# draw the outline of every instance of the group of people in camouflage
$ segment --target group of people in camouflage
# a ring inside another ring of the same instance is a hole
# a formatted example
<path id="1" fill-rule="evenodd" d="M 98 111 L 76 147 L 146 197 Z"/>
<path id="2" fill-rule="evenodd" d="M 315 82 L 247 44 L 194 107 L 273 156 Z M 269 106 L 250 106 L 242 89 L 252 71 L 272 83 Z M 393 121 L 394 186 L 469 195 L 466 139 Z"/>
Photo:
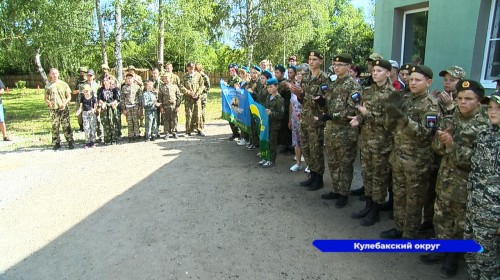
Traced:
<path id="1" fill-rule="evenodd" d="M 102 142 L 106 145 L 121 143 L 121 114 L 126 117 L 128 129 L 128 141 L 132 142 L 141 139 L 152 141 L 160 137 L 159 126 L 163 122 L 164 130 L 163 138 L 167 140 L 170 136 L 178 139 L 177 132 L 178 110 L 184 99 L 186 110 L 186 135 L 190 136 L 195 132 L 200 136 L 206 136 L 203 132 L 205 117 L 205 110 L 210 83 L 209 77 L 203 72 L 202 64 L 187 63 L 186 67 L 187 71 L 181 80 L 173 71 L 172 63 L 167 63 L 164 68 L 160 66 L 161 71 L 157 68 L 152 69 L 152 76 L 150 80 L 145 81 L 137 74 L 134 66 L 128 66 L 124 82 L 120 85 L 118 81 L 109 71 L 109 67 L 105 63 L 101 67 L 102 73 L 96 81 L 94 70 L 83 67 L 79 68 L 79 75 L 72 92 L 67 83 L 59 79 L 59 73 L 57 69 L 51 68 L 49 75 L 51 79 L 45 90 L 45 100 L 50 110 L 52 125 L 52 135 L 55 151 L 61 147 L 60 142 L 59 129 L 61 125 L 70 150 L 74 148 L 73 132 L 70 125 L 68 104 L 72 99 L 72 93 L 77 109 L 76 113 L 81 132 L 85 132 L 86 148 L 95 146 L 95 142 Z M 140 127 L 145 126 L 145 133 L 141 136 Z"/>
<path id="2" fill-rule="evenodd" d="M 287 110 L 292 95 L 300 104 L 300 148 L 310 171 L 308 178 L 299 184 L 312 192 L 322 188 L 326 160 L 332 180 L 331 191 L 322 195 L 323 199 L 334 200 L 338 209 L 346 206 L 353 176 L 353 164 L 359 147 L 361 161 L 365 207 L 350 216 L 359 220 L 362 226 L 371 226 L 380 220 L 380 212 L 384 207 L 392 209 L 395 227 L 381 233 L 380 237 L 386 239 L 416 239 L 422 231 L 432 229 L 437 239 L 475 239 L 483 248 L 483 252 L 465 255 L 470 279 L 497 279 L 500 275 L 500 143 L 499 139 L 500 111 L 500 95 L 498 91 L 487 97 L 481 83 L 466 78 L 466 72 L 456 65 L 438 73 L 443 79 L 444 90 L 429 92 L 434 77 L 432 69 L 424 65 L 403 64 L 400 69 L 395 61 L 384 60 L 379 54 L 373 54 L 366 59 L 372 74 L 360 84 L 350 74 L 352 59 L 349 54 L 339 54 L 332 58 L 333 74 L 329 75 L 320 70 L 325 58 L 319 51 L 310 51 L 307 66 L 299 81 L 286 80 L 281 76 L 286 68 L 277 64 L 273 74 L 268 67 L 237 68 L 233 63 L 229 67 L 231 79 L 226 84 L 248 89 L 254 99 L 268 108 L 270 132 L 271 162 L 259 161 L 264 168 L 275 165 L 277 143 L 284 124 L 292 120 Z M 441 263 L 441 277 L 453 277 L 457 272 L 461 254 L 453 253 L 419 255 L 418 262 L 425 264 Z M 258 146 L 258 135 L 241 135 L 240 142 L 247 143 L 247 150 Z M 232 126 L 232 139 L 240 137 L 236 127 Z M 296 71 L 295 64 L 289 66 L 288 73 Z M 395 67 L 399 77 L 394 78 Z M 251 75 L 245 80 L 245 72 Z M 237 76 L 239 69 L 243 75 Z"/>

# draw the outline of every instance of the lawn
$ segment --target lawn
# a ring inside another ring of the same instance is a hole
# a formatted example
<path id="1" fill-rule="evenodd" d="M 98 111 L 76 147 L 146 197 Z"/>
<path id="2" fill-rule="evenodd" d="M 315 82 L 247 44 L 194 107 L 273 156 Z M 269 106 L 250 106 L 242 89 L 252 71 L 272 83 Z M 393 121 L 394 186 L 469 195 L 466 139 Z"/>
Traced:
<path id="1" fill-rule="evenodd" d="M 49 111 L 44 101 L 44 97 L 43 90 L 31 89 L 13 89 L 1 96 L 2 98 L 5 111 L 5 117 L 8 135 L 12 138 L 13 142 L 8 144 L 0 142 L 0 151 L 27 150 L 38 148 L 48 148 L 52 146 L 51 139 L 51 124 L 49 116 Z M 212 88 L 209 93 L 206 111 L 206 123 L 221 118 L 221 107 L 220 88 Z M 75 115 L 76 109 L 74 103 L 70 107 L 70 117 L 73 130 L 78 129 L 78 123 Z M 185 124 L 185 112 L 183 104 L 179 111 L 179 124 Z M 75 141 L 83 143 L 84 138 L 83 133 L 74 133 Z M 123 125 L 122 134 L 126 136 L 126 119 L 122 115 L 122 123 Z M 62 133 L 60 139 L 64 139 Z"/>

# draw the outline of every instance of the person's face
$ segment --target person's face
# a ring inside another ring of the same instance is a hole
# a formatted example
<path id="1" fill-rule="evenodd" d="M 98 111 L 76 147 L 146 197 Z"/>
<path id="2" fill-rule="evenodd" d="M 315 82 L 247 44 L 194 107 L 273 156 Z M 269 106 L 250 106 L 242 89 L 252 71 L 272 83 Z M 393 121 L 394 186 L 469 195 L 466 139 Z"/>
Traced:
<path id="1" fill-rule="evenodd" d="M 339 77 L 343 77 L 348 74 L 348 73 L 350 69 L 350 64 L 346 63 L 338 62 L 334 62 L 333 65 L 334 70 L 335 74 Z"/>
<path id="2" fill-rule="evenodd" d="M 103 84 L 105 89 L 110 89 L 111 84 L 109 80 L 105 79 L 107 80 L 104 80 Z"/>
<path id="3" fill-rule="evenodd" d="M 117 87 L 115 80 L 114 79 L 110 81 L 110 88 L 113 89 Z"/>
<path id="4" fill-rule="evenodd" d="M 322 63 L 323 63 L 323 60 L 313 55 L 310 55 L 308 58 L 308 62 L 310 70 L 311 69 L 318 69 L 320 68 Z"/>
<path id="5" fill-rule="evenodd" d="M 408 86 L 409 80 L 409 76 L 410 78 L 409 71 L 407 70 L 402 70 L 399 72 L 399 76 L 406 86 L 407 84 Z"/>
<path id="6" fill-rule="evenodd" d="M 167 64 L 165 67 L 165 71 L 168 72 L 172 72 L 172 68 L 173 70 L 172 64 Z"/>
<path id="7" fill-rule="evenodd" d="M 351 68 L 349 71 L 349 75 L 354 79 L 358 78 L 357 77 L 357 72 Z"/>
<path id="8" fill-rule="evenodd" d="M 304 71 L 301 71 L 297 72 L 297 73 L 295 78 L 297 82 L 301 82 L 302 77 L 305 72 Z"/>
<path id="9" fill-rule="evenodd" d="M 252 80 L 256 81 L 259 77 L 259 73 L 260 74 L 257 70 L 253 69 L 252 68 L 250 75 Z"/>
<path id="10" fill-rule="evenodd" d="M 153 79 L 157 80 L 156 79 L 158 78 L 159 74 L 159 70 L 155 69 L 152 71 L 152 75 Z"/>
<path id="11" fill-rule="evenodd" d="M 277 93 L 277 85 L 267 85 L 267 89 L 269 93 L 269 94 L 273 94 Z"/>
<path id="12" fill-rule="evenodd" d="M 126 76 L 126 79 L 125 80 L 127 85 L 131 85 L 133 81 L 133 77 L 131 76 Z"/>
<path id="13" fill-rule="evenodd" d="M 264 75 L 262 75 L 260 76 L 261 82 L 264 86 L 265 85 L 267 81 L 267 77 Z"/>
<path id="14" fill-rule="evenodd" d="M 86 78 L 87 73 L 84 71 L 80 71 L 79 73 L 81 78 Z"/>
<path id="15" fill-rule="evenodd" d="M 487 112 L 491 123 L 495 125 L 500 125 L 500 105 L 495 101 L 491 99 L 490 100 L 489 104 L 488 102 Z"/>
<path id="16" fill-rule="evenodd" d="M 194 68 L 192 67 L 187 67 L 187 71 L 189 74 L 193 74 L 194 72 Z"/>
<path id="17" fill-rule="evenodd" d="M 288 77 L 290 80 L 294 80 L 296 76 L 296 72 L 293 69 L 289 68 L 287 69 L 288 73 Z"/>
<path id="18" fill-rule="evenodd" d="M 390 75 L 391 72 L 390 72 L 385 68 L 378 66 L 374 66 L 372 72 L 372 77 L 375 83 L 380 84 L 384 83 Z"/>
<path id="19" fill-rule="evenodd" d="M 390 76 L 393 77 L 398 77 L 398 69 L 393 67 L 390 72 Z"/>
<path id="20" fill-rule="evenodd" d="M 235 68 L 230 68 L 229 70 L 230 76 L 234 76 L 233 77 L 237 75 L 237 72 Z"/>
<path id="21" fill-rule="evenodd" d="M 417 72 L 413 72 L 410 76 L 410 89 L 413 94 L 418 95 L 425 93 L 432 82 L 432 80 L 427 78 L 427 77 L 422 74 Z"/>
<path id="22" fill-rule="evenodd" d="M 90 97 L 90 93 L 89 90 L 84 90 L 83 93 L 84 93 L 84 97 L 88 99 Z"/>
<path id="23" fill-rule="evenodd" d="M 453 77 L 448 73 L 446 73 L 443 78 L 443 82 L 444 90 L 447 92 L 453 92 L 456 90 L 456 86 L 459 80 L 459 79 Z"/>
<path id="24" fill-rule="evenodd" d="M 279 70 L 275 70 L 274 73 L 277 80 L 278 78 L 278 80 L 282 79 L 284 74 Z"/>
<path id="25" fill-rule="evenodd" d="M 262 69 L 262 71 L 266 69 L 268 69 L 268 67 L 267 63 L 263 62 L 262 62 L 259 64 L 261 69 Z"/>
<path id="26" fill-rule="evenodd" d="M 297 61 L 292 59 L 293 60 L 289 60 L 288 63 L 289 65 L 293 65 L 296 66 L 297 65 Z"/>
<path id="27" fill-rule="evenodd" d="M 50 69 L 49 75 L 53 81 L 54 81 L 58 80 L 59 76 L 59 71 L 56 69 L 52 69 L 51 71 Z"/>
<path id="28" fill-rule="evenodd" d="M 468 116 L 477 109 L 480 105 L 480 100 L 479 98 L 473 91 L 469 90 L 463 90 L 458 93 L 457 102 L 457 104 L 462 115 L 467 116 Z"/>
<path id="29" fill-rule="evenodd" d="M 95 77 L 93 77 L 95 76 L 91 74 L 87 74 L 87 80 L 89 81 L 93 81 Z"/>
<path id="30" fill-rule="evenodd" d="M 368 71 L 370 74 L 373 70 L 373 61 L 369 60 L 368 59 L 367 64 Z"/>
<path id="31" fill-rule="evenodd" d="M 246 80 L 246 72 L 243 71 L 239 73 L 239 77 L 243 80 Z"/>

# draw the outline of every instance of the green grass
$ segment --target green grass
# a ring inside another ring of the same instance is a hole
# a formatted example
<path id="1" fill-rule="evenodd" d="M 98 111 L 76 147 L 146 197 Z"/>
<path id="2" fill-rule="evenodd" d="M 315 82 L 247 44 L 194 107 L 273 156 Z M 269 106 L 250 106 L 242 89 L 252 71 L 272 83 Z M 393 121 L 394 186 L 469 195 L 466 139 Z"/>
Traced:
<path id="1" fill-rule="evenodd" d="M 0 145 L 0 152 L 29 150 L 40 148 L 48 148 L 52 146 L 51 139 L 51 123 L 49 115 L 49 111 L 44 101 L 44 97 L 43 90 L 31 89 L 20 90 L 16 89 L 2 95 L 3 104 L 5 111 L 5 118 L 7 129 L 7 133 L 14 141 L 7 146 L 5 142 Z M 221 107 L 220 88 L 212 88 L 209 93 L 206 111 L 206 121 L 209 122 L 221 118 Z M 78 129 L 78 122 L 75 114 L 76 110 L 75 105 L 70 105 L 70 119 L 73 130 Z M 185 112 L 183 104 L 179 111 L 179 124 L 185 124 Z M 84 142 L 83 133 L 74 133 L 74 137 L 77 142 Z M 122 134 L 126 136 L 126 119 L 122 115 Z M 64 139 L 62 132 L 61 139 Z"/>

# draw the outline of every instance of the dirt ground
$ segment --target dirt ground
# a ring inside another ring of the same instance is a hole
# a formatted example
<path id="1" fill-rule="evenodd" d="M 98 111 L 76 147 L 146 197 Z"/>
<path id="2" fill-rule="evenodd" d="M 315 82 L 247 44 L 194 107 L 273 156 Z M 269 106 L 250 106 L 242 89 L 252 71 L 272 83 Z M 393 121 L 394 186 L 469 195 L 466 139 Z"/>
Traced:
<path id="1" fill-rule="evenodd" d="M 322 254 L 310 244 L 316 239 L 377 239 L 380 232 L 394 226 L 385 211 L 380 222 L 371 227 L 363 227 L 348 215 L 364 206 L 356 197 L 351 197 L 346 208 L 337 210 L 331 201 L 320 200 L 319 196 L 328 191 L 331 184 L 330 174 L 325 174 L 326 188 L 310 193 L 297 184 L 306 177 L 304 172 L 293 173 L 288 170 L 293 163 L 290 155 L 279 155 L 276 167 L 268 169 L 257 168 L 258 157 L 227 139 L 231 130 L 224 120 L 207 124 L 207 137 L 182 137 L 177 140 L 133 143 L 85 150 L 80 146 L 74 150 L 68 150 L 65 142 L 61 151 L 43 150 L 4 153 L 0 155 L 0 279 L 439 279 L 439 267 L 417 264 L 417 254 L 348 253 Z M 353 188 L 360 186 L 359 163 L 357 165 Z M 466 279 L 464 262 L 456 279 Z"/>

